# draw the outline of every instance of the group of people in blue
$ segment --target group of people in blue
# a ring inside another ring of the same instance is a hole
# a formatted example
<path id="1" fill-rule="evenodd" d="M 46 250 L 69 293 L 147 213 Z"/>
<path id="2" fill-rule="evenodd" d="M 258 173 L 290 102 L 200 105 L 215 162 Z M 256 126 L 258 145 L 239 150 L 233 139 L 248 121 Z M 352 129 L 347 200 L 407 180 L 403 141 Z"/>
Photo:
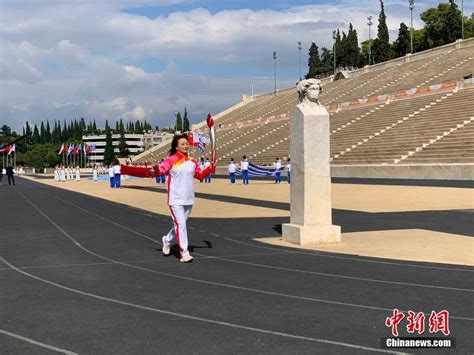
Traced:
<path id="1" fill-rule="evenodd" d="M 249 162 L 246 156 L 244 155 L 240 163 L 240 168 L 239 170 L 233 158 L 231 158 L 228 168 L 230 183 L 235 185 L 236 179 L 236 173 L 240 170 L 242 177 L 242 182 L 245 186 L 249 184 Z M 275 179 L 275 183 L 281 183 L 281 172 L 285 169 L 282 169 L 282 163 L 278 156 L 273 164 L 273 170 L 268 174 L 274 175 Z M 291 182 L 291 164 L 290 159 L 287 159 L 287 163 L 286 167 L 287 171 L 287 181 L 289 185 Z"/>

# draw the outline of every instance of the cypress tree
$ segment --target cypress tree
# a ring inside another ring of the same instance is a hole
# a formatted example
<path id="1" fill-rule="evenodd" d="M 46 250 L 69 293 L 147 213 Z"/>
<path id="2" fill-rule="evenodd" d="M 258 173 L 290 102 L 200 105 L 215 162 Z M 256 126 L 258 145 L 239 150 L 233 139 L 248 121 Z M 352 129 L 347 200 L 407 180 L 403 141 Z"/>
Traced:
<path id="1" fill-rule="evenodd" d="M 143 128 L 141 123 L 138 119 L 135 124 L 135 132 L 133 133 L 139 134 L 143 133 Z"/>
<path id="2" fill-rule="evenodd" d="M 336 67 L 340 66 L 342 62 L 343 50 L 342 46 L 342 42 L 340 33 L 339 29 L 337 29 L 336 34 L 336 38 L 334 47 L 335 49 L 336 63 Z"/>
<path id="3" fill-rule="evenodd" d="M 183 132 L 188 132 L 190 129 L 190 123 L 189 121 L 186 106 L 184 110 L 183 123 Z"/>
<path id="4" fill-rule="evenodd" d="M 312 42 L 309 49 L 308 66 L 308 72 L 305 77 L 307 79 L 316 77 L 316 75 L 322 73 L 321 63 L 321 59 L 320 59 L 318 46 L 313 42 Z"/>
<path id="5" fill-rule="evenodd" d="M 408 28 L 403 22 L 401 23 L 400 24 L 400 29 L 399 27 L 398 37 L 394 44 L 395 56 L 397 57 L 401 57 L 405 55 L 410 52 L 410 33 Z"/>
<path id="6" fill-rule="evenodd" d="M 41 143 L 41 139 L 37 125 L 35 124 L 34 126 L 32 140 L 34 144 L 38 144 Z"/>
<path id="7" fill-rule="evenodd" d="M 52 143 L 52 139 L 51 130 L 49 122 L 49 120 L 47 120 L 45 136 L 45 142 L 48 143 Z"/>
<path id="8" fill-rule="evenodd" d="M 119 144 L 119 156 L 122 157 L 127 157 L 130 153 L 127 147 L 125 135 L 125 131 L 122 119 L 120 119 L 119 126 L 120 139 Z"/>
<path id="9" fill-rule="evenodd" d="M 114 158 L 114 151 L 112 139 L 112 133 L 107 121 L 106 122 L 106 142 L 104 152 L 104 164 L 109 165 L 111 164 Z"/>
<path id="10" fill-rule="evenodd" d="M 454 1 L 455 0 L 449 0 L 449 6 L 448 10 L 446 14 L 445 20 L 444 43 L 446 44 L 454 42 L 456 39 L 461 38 L 461 29 L 462 15 Z"/>
<path id="11" fill-rule="evenodd" d="M 40 127 L 40 135 L 39 133 L 40 138 L 39 142 L 40 144 L 44 144 L 46 141 L 45 142 L 46 134 L 45 127 L 43 122 L 42 120 Z"/>
<path id="12" fill-rule="evenodd" d="M 357 67 L 360 59 L 360 49 L 358 45 L 358 41 L 357 32 L 353 27 L 351 23 L 350 22 L 347 38 L 347 43 L 348 41 L 346 48 L 347 62 L 346 64 L 351 67 Z"/>
<path id="13" fill-rule="evenodd" d="M 393 56 L 389 41 L 389 35 L 388 28 L 386 22 L 386 16 L 384 10 L 384 5 L 383 0 L 380 0 L 381 10 L 379 14 L 378 23 L 378 31 L 377 40 L 374 41 L 374 45 L 373 52 L 374 63 L 378 63 L 386 61 L 393 58 Z"/>
<path id="14" fill-rule="evenodd" d="M 180 112 L 178 112 L 176 116 L 176 122 L 175 131 L 183 132 L 183 124 Z"/>

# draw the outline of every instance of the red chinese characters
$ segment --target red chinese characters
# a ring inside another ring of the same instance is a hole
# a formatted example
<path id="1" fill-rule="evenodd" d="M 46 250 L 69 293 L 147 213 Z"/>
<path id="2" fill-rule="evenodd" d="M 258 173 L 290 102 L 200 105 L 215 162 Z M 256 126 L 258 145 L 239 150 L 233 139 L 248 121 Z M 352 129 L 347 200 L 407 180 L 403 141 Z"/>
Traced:
<path id="1" fill-rule="evenodd" d="M 429 332 L 432 333 L 436 333 L 440 331 L 445 335 L 449 335 L 450 334 L 449 325 L 449 312 L 445 310 L 443 310 L 439 312 L 432 311 L 429 320 Z"/>
<path id="2" fill-rule="evenodd" d="M 414 333 L 416 329 L 419 334 L 423 334 L 425 330 L 425 316 L 423 312 L 420 312 L 416 313 L 410 310 L 411 311 L 408 311 L 409 314 L 407 318 L 408 323 L 407 328 L 407 332 L 410 333 Z"/>
<path id="3" fill-rule="evenodd" d="M 385 323 L 387 327 L 392 327 L 392 332 L 393 336 L 398 336 L 398 330 L 397 326 L 405 316 L 404 314 L 398 311 L 398 309 L 394 309 L 393 312 L 393 316 L 391 317 L 387 317 Z"/>
<path id="4" fill-rule="evenodd" d="M 445 310 L 439 311 L 441 312 L 432 311 L 428 321 L 429 323 L 429 333 L 435 333 L 441 332 L 446 336 L 450 334 L 449 325 L 449 312 Z M 416 332 L 422 335 L 425 331 L 425 324 L 426 316 L 422 311 L 416 313 L 410 309 L 406 318 L 407 323 L 406 328 L 407 332 L 412 334 Z M 397 309 L 394 309 L 391 317 L 387 317 L 385 321 L 385 325 L 392 328 L 391 330 L 393 336 L 398 336 L 398 326 L 405 317 L 405 314 Z"/>

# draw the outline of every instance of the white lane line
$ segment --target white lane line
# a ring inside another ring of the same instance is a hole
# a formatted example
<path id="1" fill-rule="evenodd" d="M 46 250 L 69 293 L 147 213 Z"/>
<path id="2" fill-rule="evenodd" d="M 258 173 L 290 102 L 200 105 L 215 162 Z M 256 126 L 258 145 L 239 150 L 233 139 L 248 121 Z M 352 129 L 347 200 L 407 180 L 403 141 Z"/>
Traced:
<path id="1" fill-rule="evenodd" d="M 474 272 L 474 269 L 463 269 L 446 267 L 442 267 L 422 265 L 417 265 L 406 263 L 388 262 L 384 261 L 372 260 L 350 257 L 322 254 L 317 254 L 308 252 L 294 251 L 290 253 L 316 257 L 320 257 L 341 259 L 345 259 L 354 261 L 397 266 L 406 267 L 451 271 Z M 115 202 L 99 199 L 100 202 L 131 212 L 141 215 L 145 215 L 153 219 L 161 220 L 159 219 L 167 220 L 167 218 L 160 215 L 156 216 L 152 215 L 151 216 L 135 208 L 123 206 Z M 258 248 L 277 250 L 281 249 L 258 246 L 248 243 L 240 242 L 228 237 L 224 237 L 225 239 L 233 242 Z M 45 190 L 41 190 L 44 192 L 59 200 L 69 204 L 94 215 L 92 212 L 82 209 L 81 207 L 57 197 L 53 195 Z M 193 227 L 188 226 L 189 229 L 197 229 Z"/>
<path id="2" fill-rule="evenodd" d="M 383 280 L 348 276 L 336 274 L 323 273 L 287 268 L 281 268 L 263 264 L 235 261 L 228 259 L 218 257 L 214 257 L 214 259 L 230 262 L 245 264 L 258 267 L 276 269 L 290 272 L 294 272 L 331 277 L 346 279 L 350 279 L 360 281 L 378 283 L 383 283 L 395 285 L 419 287 L 422 288 L 429 288 L 465 292 L 474 292 L 474 290 L 470 289 L 455 288 L 451 287 L 422 284 Z M 55 198 L 80 209 L 90 214 L 115 225 L 128 231 L 132 230 L 131 229 L 92 212 L 86 210 L 67 201 L 55 197 Z M 143 236 L 148 239 L 153 240 L 153 239 L 139 232 L 134 233 L 140 236 Z M 195 255 L 206 256 L 196 252 Z M 206 232 L 203 230 L 198 230 L 201 232 Z M 161 244 L 158 240 L 156 242 Z M 274 250 L 279 250 L 271 248 Z"/>
<path id="3" fill-rule="evenodd" d="M 343 306 L 367 309 L 382 311 L 393 311 L 393 308 L 386 308 L 371 306 L 326 300 L 293 295 L 289 294 L 273 292 L 233 285 L 209 281 L 172 274 L 145 268 L 111 259 L 96 253 L 82 246 L 70 235 L 58 225 L 37 206 L 25 196 L 17 190 L 15 191 L 19 194 L 29 203 L 42 215 L 76 245 L 85 252 L 98 258 L 104 260 L 120 265 L 145 271 L 152 273 L 179 279 L 216 286 L 253 292 L 281 297 L 329 304 Z M 451 319 L 456 319 L 474 321 L 474 318 L 462 317 L 449 315 Z M 406 310 L 399 310 L 405 312 L 409 312 Z M 427 313 L 425 315 L 430 316 Z"/>
<path id="4" fill-rule="evenodd" d="M 393 351 L 377 349 L 348 343 L 333 341 L 325 339 L 308 337 L 291 334 L 246 326 L 199 317 L 150 307 L 119 300 L 90 293 L 62 285 L 26 272 L 19 269 L 10 263 L 2 257 L 0 257 L 0 261 L 19 273 L 26 276 L 37 280 L 55 287 L 63 289 L 71 292 L 101 300 L 144 310 L 192 320 L 214 324 L 229 327 L 261 333 L 274 335 L 293 339 L 304 340 L 321 343 L 345 347 L 363 350 L 388 353 L 399 353 Z M 71 355 L 75 353 L 67 353 Z"/>
<path id="5" fill-rule="evenodd" d="M 362 259 L 357 258 L 340 256 L 336 255 L 321 254 L 317 254 L 309 252 L 297 251 L 293 251 L 292 254 L 298 254 L 319 257 L 323 257 L 340 259 L 344 259 L 363 262 L 391 265 L 398 266 L 418 268 L 422 268 L 439 270 L 454 271 L 459 271 L 474 272 L 473 268 L 469 269 L 465 269 L 442 267 L 431 266 L 419 265 L 407 264 L 392 262 Z M 253 244 L 235 240 L 234 238 L 225 237 L 226 240 L 236 243 L 262 249 L 273 250 L 281 250 L 280 248 L 268 247 Z"/>
<path id="6" fill-rule="evenodd" d="M 26 337 L 13 333 L 10 332 L 3 329 L 0 329 L 0 334 L 3 334 L 35 345 L 51 350 L 61 353 L 69 355 L 77 355 L 77 353 L 67 350 L 63 349 L 47 344 Z M 1 257 L 2 261 L 5 261 Z"/>
<path id="7" fill-rule="evenodd" d="M 222 257 L 218 259 L 241 264 L 266 268 L 291 272 L 309 274 L 330 277 L 370 282 L 379 283 L 396 284 L 394 285 L 411 286 L 418 287 L 439 289 L 455 291 L 468 292 L 474 292 L 474 289 L 467 289 L 432 285 L 422 284 L 393 281 L 373 279 L 350 276 L 335 274 L 303 270 L 298 269 L 286 268 L 256 263 L 227 259 Z"/>
<path id="8" fill-rule="evenodd" d="M 18 266 L 18 268 L 23 270 L 38 269 L 43 269 L 56 268 L 56 269 L 72 267 L 95 266 L 108 265 L 112 265 L 116 262 L 106 262 L 86 263 L 66 264 L 50 265 L 28 266 Z M 201 260 L 208 259 L 212 259 L 224 257 L 230 257 L 234 258 L 241 257 L 264 256 L 269 255 L 269 256 L 280 255 L 288 254 L 288 252 L 282 251 L 284 252 L 266 253 L 237 254 L 231 255 L 203 256 L 199 256 L 195 258 Z M 162 263 L 167 261 L 165 257 L 160 259 L 156 258 L 157 259 L 141 260 L 125 260 L 120 262 L 133 264 L 142 263 Z M 4 268 L 0 268 L 0 271 L 12 271 L 11 268 L 6 267 Z"/>

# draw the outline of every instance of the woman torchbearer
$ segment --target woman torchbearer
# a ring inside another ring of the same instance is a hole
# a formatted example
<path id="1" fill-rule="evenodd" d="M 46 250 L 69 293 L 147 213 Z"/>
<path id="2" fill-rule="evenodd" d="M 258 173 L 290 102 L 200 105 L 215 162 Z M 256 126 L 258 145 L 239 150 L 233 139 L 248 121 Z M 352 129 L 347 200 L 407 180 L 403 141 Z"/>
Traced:
<path id="1" fill-rule="evenodd" d="M 188 155 L 188 150 L 189 146 L 187 134 L 176 134 L 172 140 L 169 158 L 165 159 L 153 168 L 153 175 L 148 168 L 138 168 L 126 165 L 122 165 L 122 172 L 127 175 L 147 177 L 167 175 L 167 203 L 170 209 L 174 225 L 166 235 L 162 237 L 163 246 L 162 251 L 165 256 L 170 255 L 170 249 L 171 243 L 175 238 L 179 244 L 180 256 L 180 261 L 185 263 L 193 260 L 188 249 L 188 239 L 186 223 L 194 204 L 194 178 L 201 180 L 214 171 L 216 167 L 214 163 L 209 167 L 202 170 L 196 160 Z"/>

